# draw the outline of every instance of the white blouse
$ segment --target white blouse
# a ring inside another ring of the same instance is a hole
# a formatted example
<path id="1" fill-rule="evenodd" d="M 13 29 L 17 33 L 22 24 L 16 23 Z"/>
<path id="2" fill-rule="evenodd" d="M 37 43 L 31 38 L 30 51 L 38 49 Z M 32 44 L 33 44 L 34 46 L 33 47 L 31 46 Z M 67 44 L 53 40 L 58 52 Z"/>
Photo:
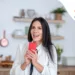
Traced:
<path id="1" fill-rule="evenodd" d="M 33 67 L 33 71 L 32 75 L 57 75 L 57 56 L 55 47 L 53 45 L 54 62 L 53 63 L 49 57 L 48 53 L 46 51 L 45 47 L 41 46 L 43 45 L 41 44 L 37 47 L 38 53 L 38 61 L 37 59 L 38 63 L 39 63 L 44 67 L 43 71 L 41 73 L 39 72 L 38 71 L 35 67 Z M 22 63 L 23 65 L 24 61 L 25 61 L 24 56 L 28 48 L 28 43 L 25 43 L 20 45 L 19 44 L 18 49 L 16 54 L 16 58 L 10 71 L 10 75 L 29 75 L 30 73 L 30 68 L 31 64 L 28 65 L 25 69 L 26 70 L 22 70 L 20 67 Z"/>

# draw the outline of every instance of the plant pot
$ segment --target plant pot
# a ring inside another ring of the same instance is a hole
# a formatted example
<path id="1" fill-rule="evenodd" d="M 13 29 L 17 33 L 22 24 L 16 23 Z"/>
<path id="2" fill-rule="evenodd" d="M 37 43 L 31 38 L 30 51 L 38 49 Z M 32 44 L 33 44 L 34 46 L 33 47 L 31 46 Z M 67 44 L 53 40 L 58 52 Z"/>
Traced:
<path id="1" fill-rule="evenodd" d="M 62 14 L 58 13 L 56 13 L 55 16 L 55 20 L 62 20 Z"/>
<path id="2" fill-rule="evenodd" d="M 61 55 L 57 55 L 57 62 L 59 63 L 61 60 Z"/>

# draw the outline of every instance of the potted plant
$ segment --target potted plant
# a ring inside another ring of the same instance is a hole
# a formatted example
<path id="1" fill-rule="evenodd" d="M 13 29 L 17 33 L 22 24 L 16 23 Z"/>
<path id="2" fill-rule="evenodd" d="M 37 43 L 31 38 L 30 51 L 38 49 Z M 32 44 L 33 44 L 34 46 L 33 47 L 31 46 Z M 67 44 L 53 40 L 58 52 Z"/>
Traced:
<path id="1" fill-rule="evenodd" d="M 63 50 L 58 44 L 56 47 L 57 55 L 57 57 L 58 63 L 61 59 L 61 55 L 63 51 Z"/>
<path id="2" fill-rule="evenodd" d="M 55 14 L 55 20 L 62 20 L 62 15 L 67 11 L 62 7 L 60 7 L 55 9 L 51 12 Z"/>

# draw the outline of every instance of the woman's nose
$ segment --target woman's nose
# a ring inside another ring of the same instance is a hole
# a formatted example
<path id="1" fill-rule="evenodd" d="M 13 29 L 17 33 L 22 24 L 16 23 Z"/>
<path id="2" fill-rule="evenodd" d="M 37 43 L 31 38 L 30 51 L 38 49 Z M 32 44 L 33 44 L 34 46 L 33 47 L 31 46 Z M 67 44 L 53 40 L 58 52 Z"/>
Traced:
<path id="1" fill-rule="evenodd" d="M 35 29 L 33 30 L 36 32 L 39 30 Z"/>

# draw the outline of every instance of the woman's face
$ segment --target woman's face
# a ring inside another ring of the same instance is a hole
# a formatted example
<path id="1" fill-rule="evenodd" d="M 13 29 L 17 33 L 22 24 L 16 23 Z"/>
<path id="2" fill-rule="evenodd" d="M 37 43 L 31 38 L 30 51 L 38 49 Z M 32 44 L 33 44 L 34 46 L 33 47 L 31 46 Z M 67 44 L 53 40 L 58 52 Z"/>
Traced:
<path id="1" fill-rule="evenodd" d="M 34 42 L 41 43 L 42 41 L 42 26 L 40 22 L 38 21 L 34 21 L 36 22 L 33 22 L 31 29 L 31 35 Z"/>

